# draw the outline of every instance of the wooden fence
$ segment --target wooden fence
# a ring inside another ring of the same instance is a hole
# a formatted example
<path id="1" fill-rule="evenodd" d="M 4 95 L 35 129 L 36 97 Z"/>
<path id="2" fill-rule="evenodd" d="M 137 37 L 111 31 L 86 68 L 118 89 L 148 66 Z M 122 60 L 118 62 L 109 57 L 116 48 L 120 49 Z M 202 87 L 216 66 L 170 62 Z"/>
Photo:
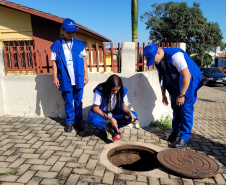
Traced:
<path id="1" fill-rule="evenodd" d="M 146 65 L 146 61 L 144 56 L 143 54 L 143 50 L 145 46 L 145 43 L 142 43 L 142 45 L 138 42 L 137 41 L 135 49 L 136 51 L 136 60 L 137 60 L 136 64 L 137 72 L 139 72 L 147 70 L 154 69 L 155 67 L 154 63 L 151 67 L 149 66 L 148 68 Z M 177 47 L 177 43 L 157 43 L 157 46 L 161 48 L 164 48 Z M 149 42 L 148 44 L 150 44 Z M 146 70 L 145 68 L 146 67 Z"/>
<path id="2" fill-rule="evenodd" d="M 3 46 L 3 51 L 5 67 L 6 74 L 21 74 L 25 75 L 30 74 L 36 74 L 41 75 L 52 74 L 52 61 L 50 60 L 51 54 L 51 50 L 48 48 L 39 49 L 34 46 L 32 42 L 22 43 L 12 43 L 6 42 L 4 48 Z M 106 45 L 100 46 L 97 43 L 95 48 L 91 48 L 90 43 L 86 49 L 87 56 L 86 58 L 89 72 L 93 72 L 102 73 L 106 72 L 121 73 L 121 46 L 119 42 L 117 48 L 113 48 L 113 43 L 110 43 L 110 47 L 106 47 Z M 143 48 L 145 47 L 145 43 L 139 44 L 141 43 L 136 43 L 136 61 L 137 59 L 136 66 L 137 72 L 145 71 L 146 63 L 145 59 L 143 55 Z M 177 47 L 177 43 L 170 43 L 163 44 L 165 43 L 159 44 L 158 42 L 157 46 L 162 48 L 169 47 Z M 148 71 L 151 67 L 147 67 Z M 155 69 L 153 64 L 152 69 Z"/>

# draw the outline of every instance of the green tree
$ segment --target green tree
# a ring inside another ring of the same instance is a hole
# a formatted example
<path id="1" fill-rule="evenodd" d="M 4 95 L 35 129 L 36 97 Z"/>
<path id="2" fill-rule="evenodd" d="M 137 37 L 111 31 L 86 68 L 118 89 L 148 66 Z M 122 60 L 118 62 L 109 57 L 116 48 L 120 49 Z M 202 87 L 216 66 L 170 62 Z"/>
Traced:
<path id="1" fill-rule="evenodd" d="M 187 54 L 199 54 L 201 58 L 201 65 L 203 65 L 204 57 L 205 52 L 207 52 L 220 45 L 222 45 L 222 41 L 223 37 L 220 29 L 218 23 L 213 23 L 207 22 L 207 19 L 203 15 L 199 3 L 193 3 L 193 7 L 188 7 L 186 2 L 179 3 L 170 1 L 172 2 L 157 4 L 159 3 L 152 4 L 151 6 L 153 10 L 146 12 L 141 16 L 141 20 L 147 25 L 146 28 L 150 30 L 150 35 L 149 39 L 155 42 L 185 42 L 187 47 Z"/>
<path id="2" fill-rule="evenodd" d="M 138 0 L 131 0 L 131 13 L 132 29 L 132 42 L 137 42 L 137 35 L 138 19 Z"/>
<path id="3" fill-rule="evenodd" d="M 210 54 L 206 53 L 204 53 L 203 61 L 204 59 L 203 65 L 206 65 L 207 66 L 211 64 L 213 60 L 213 58 Z M 201 59 L 200 55 L 196 54 L 197 55 L 192 56 L 193 61 L 199 66 L 201 65 Z"/>

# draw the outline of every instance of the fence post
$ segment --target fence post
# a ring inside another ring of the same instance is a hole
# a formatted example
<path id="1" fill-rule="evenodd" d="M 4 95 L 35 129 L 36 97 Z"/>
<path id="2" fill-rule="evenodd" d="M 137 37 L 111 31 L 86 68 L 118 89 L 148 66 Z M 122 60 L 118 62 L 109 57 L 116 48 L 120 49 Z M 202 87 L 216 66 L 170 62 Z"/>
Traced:
<path id="1" fill-rule="evenodd" d="M 135 43 L 133 42 L 123 42 L 122 45 L 121 66 L 121 71 L 122 75 L 124 74 L 126 74 L 124 75 L 133 73 L 134 74 L 136 70 L 136 58 L 135 47 Z"/>
<path id="2" fill-rule="evenodd" d="M 186 43 L 181 42 L 177 42 L 177 47 L 183 49 L 186 53 Z"/>
<path id="3" fill-rule="evenodd" d="M 5 75 L 5 70 L 3 56 L 3 48 L 4 47 L 0 46 L 0 116 L 4 116 L 5 115 L 5 111 L 4 98 L 5 97 L 4 94 L 3 82 Z"/>

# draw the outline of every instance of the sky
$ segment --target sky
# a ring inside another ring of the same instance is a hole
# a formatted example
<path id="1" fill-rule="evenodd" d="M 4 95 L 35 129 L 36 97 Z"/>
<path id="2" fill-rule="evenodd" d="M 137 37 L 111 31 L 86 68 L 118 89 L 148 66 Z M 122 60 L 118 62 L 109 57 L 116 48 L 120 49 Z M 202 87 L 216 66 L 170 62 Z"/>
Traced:
<path id="1" fill-rule="evenodd" d="M 9 0 L 9 1 L 42 11 L 64 18 L 71 18 L 76 22 L 98 33 L 111 40 L 114 44 L 114 46 L 117 46 L 117 43 L 128 42 L 132 42 L 131 19 L 131 0 L 69 0 L 65 1 L 55 0 Z M 223 42 L 226 43 L 226 25 L 225 21 L 226 17 L 225 11 L 226 5 L 226 0 L 182 0 L 175 1 L 176 2 L 186 2 L 190 8 L 194 2 L 200 3 L 200 8 L 208 22 L 216 22 L 218 23 L 224 38 L 223 37 Z M 155 3 L 166 3 L 170 0 L 139 0 L 139 17 L 147 11 L 152 10 L 151 5 Z M 139 19 L 138 24 L 138 42 L 151 42 L 149 39 L 149 32 L 146 28 L 146 24 Z"/>

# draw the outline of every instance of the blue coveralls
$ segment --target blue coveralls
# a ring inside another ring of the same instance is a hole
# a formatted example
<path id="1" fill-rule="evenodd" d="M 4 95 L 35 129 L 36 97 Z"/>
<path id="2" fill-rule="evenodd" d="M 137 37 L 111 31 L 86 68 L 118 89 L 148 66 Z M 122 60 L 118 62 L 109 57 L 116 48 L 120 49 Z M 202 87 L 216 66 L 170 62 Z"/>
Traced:
<path id="1" fill-rule="evenodd" d="M 105 130 L 105 121 L 104 123 L 105 118 L 101 116 L 100 115 L 93 112 L 93 108 L 92 106 L 89 112 L 88 119 L 88 128 L 90 131 L 90 125 L 92 125 L 96 128 L 101 132 L 104 132 Z M 120 105 L 120 109 L 119 111 L 115 110 L 112 111 L 112 117 L 117 120 L 118 128 L 124 127 L 130 123 L 131 123 L 130 119 L 126 119 L 125 116 L 129 116 L 124 112 L 121 102 Z M 103 101 L 100 106 L 100 108 L 103 112 L 107 114 L 108 112 L 103 110 L 105 106 L 106 108 L 106 103 L 103 98 L 104 97 L 102 97 L 102 101 Z M 94 92 L 96 92 L 102 96 L 102 90 L 102 88 L 98 86 L 98 87 L 94 89 Z M 126 95 L 128 90 L 123 86 L 123 98 Z M 134 115 L 137 119 L 137 113 L 133 111 L 131 111 Z M 119 97 L 119 102 L 121 101 L 120 98 L 120 94 Z"/>
<path id="2" fill-rule="evenodd" d="M 83 117 L 82 110 L 82 100 L 83 96 L 84 80 L 84 63 L 83 56 L 80 55 L 81 51 L 83 51 L 85 47 L 85 44 L 81 41 L 74 38 L 73 39 L 73 45 L 71 50 L 73 59 L 74 70 L 75 76 L 75 81 L 76 85 L 74 86 L 71 85 L 71 80 L 69 75 L 66 61 L 62 44 L 62 38 L 60 38 L 51 45 L 50 49 L 56 53 L 57 75 L 58 81 L 59 79 L 59 85 L 60 83 L 59 89 L 62 93 L 62 97 L 65 102 L 66 124 L 73 123 L 75 122 L 78 123 L 82 122 Z M 74 103 L 73 105 L 73 101 L 74 99 Z"/>
<path id="3" fill-rule="evenodd" d="M 191 133 L 193 125 L 193 119 L 194 105 L 197 99 L 197 92 L 199 88 L 203 85 L 202 80 L 202 74 L 199 68 L 191 58 L 188 54 L 181 49 L 177 48 L 163 48 L 165 55 L 165 70 L 162 68 L 161 63 L 157 64 L 156 67 L 159 72 L 159 81 L 163 80 L 163 84 L 169 92 L 171 100 L 171 106 L 173 110 L 172 132 L 179 135 L 182 140 L 188 141 L 191 136 Z M 176 106 L 176 99 L 180 93 L 182 85 L 182 80 L 183 78 L 172 63 L 172 56 L 178 52 L 184 52 L 184 57 L 187 63 L 188 68 L 191 75 L 190 84 L 186 92 L 185 97 L 185 103 L 181 106 Z"/>

